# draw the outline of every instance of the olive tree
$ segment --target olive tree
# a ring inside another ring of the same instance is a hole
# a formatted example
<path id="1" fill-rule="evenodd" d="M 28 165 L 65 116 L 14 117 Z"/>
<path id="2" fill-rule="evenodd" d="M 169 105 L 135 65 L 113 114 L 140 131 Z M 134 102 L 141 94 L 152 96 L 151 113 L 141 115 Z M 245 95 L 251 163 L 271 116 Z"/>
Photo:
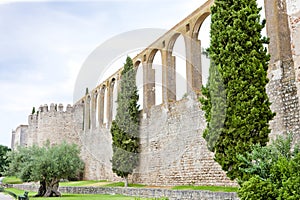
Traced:
<path id="1" fill-rule="evenodd" d="M 35 145 L 30 147 L 19 147 L 16 151 L 8 152 L 8 159 L 10 163 L 7 169 L 6 173 L 9 175 L 14 175 L 20 178 L 24 181 L 28 182 L 33 181 L 40 181 L 40 187 L 37 196 L 51 197 L 54 196 L 62 196 L 58 190 L 60 180 L 63 179 L 73 178 L 81 173 L 84 165 L 79 156 L 80 151 L 76 144 L 68 144 L 64 142 L 58 145 L 54 145 L 50 146 L 49 141 L 47 144 L 41 147 Z"/>

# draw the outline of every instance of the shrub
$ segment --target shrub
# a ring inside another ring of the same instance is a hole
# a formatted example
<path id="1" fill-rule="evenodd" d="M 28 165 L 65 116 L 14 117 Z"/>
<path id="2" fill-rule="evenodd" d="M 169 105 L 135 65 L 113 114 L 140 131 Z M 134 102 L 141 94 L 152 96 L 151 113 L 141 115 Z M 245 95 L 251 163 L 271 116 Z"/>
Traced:
<path id="1" fill-rule="evenodd" d="M 240 161 L 245 165 L 240 170 L 244 173 L 243 180 L 240 180 L 241 186 L 238 192 L 238 194 L 241 200 L 252 199 L 284 199 L 293 200 L 300 199 L 300 160 L 299 145 L 293 145 L 293 135 L 289 133 L 287 137 L 279 136 L 270 146 L 262 147 L 258 145 L 253 146 L 253 151 L 245 156 L 239 156 Z"/>

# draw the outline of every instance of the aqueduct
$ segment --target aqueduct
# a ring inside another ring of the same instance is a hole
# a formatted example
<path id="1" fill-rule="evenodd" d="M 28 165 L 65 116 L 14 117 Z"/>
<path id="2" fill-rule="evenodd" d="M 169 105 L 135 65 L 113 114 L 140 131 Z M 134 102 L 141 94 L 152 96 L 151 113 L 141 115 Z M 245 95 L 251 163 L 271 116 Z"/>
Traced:
<path id="1" fill-rule="evenodd" d="M 137 71 L 143 74 L 142 91 L 143 106 L 140 129 L 140 162 L 132 178 L 133 182 L 154 185 L 182 185 L 187 184 L 210 185 L 234 185 L 235 183 L 229 180 L 223 170 L 213 159 L 213 154 L 207 149 L 205 141 L 201 136 L 206 124 L 197 96 L 202 94 L 200 90 L 202 83 L 201 39 L 198 35 L 204 21 L 210 14 L 210 10 L 213 0 L 209 0 L 172 28 L 132 59 Z M 72 106 L 68 105 L 65 112 L 61 104 L 56 108 L 53 103 L 48 111 L 48 105 L 40 107 L 39 112 L 29 116 L 28 126 L 20 126 L 12 133 L 12 149 L 19 145 L 29 146 L 35 144 L 42 145 L 47 139 L 52 143 L 60 143 L 62 136 L 66 141 L 77 143 L 81 148 L 81 156 L 85 163 L 85 179 L 114 180 L 118 179 L 112 172 L 111 161 L 112 153 L 112 141 L 109 129 L 116 112 L 116 97 L 121 77 L 121 68 L 87 94 Z M 267 24 L 267 34 L 270 39 L 269 50 L 271 57 L 268 73 L 269 82 L 266 89 L 272 103 L 271 108 L 277 114 L 270 124 L 272 135 L 293 131 L 299 141 L 299 129 L 300 59 L 300 6 L 299 1 L 291 0 L 265 0 L 265 5 Z M 174 53 L 174 47 L 180 38 L 184 40 L 185 67 L 185 84 L 176 81 L 176 67 L 177 58 Z M 158 55 L 160 55 L 161 71 L 161 88 L 159 89 L 157 83 L 157 72 L 153 64 Z M 178 84 L 184 85 L 188 98 L 181 99 L 177 94 Z M 162 96 L 161 101 L 157 101 L 157 96 Z"/>
<path id="2" fill-rule="evenodd" d="M 185 90 L 187 94 L 193 92 L 199 95 L 202 84 L 201 41 L 198 37 L 201 26 L 205 20 L 210 14 L 210 8 L 213 4 L 214 0 L 209 0 L 172 28 L 133 58 L 134 65 L 137 71 L 141 70 L 143 74 L 143 88 L 140 89 L 144 92 L 140 98 L 143 100 L 142 105 L 144 116 L 147 116 L 152 106 L 160 104 L 167 104 L 181 99 L 176 94 L 176 57 L 173 55 L 174 51 L 174 45 L 180 36 L 184 39 L 185 69 L 185 73 L 184 82 L 178 84 L 185 84 Z M 283 1 L 265 0 L 265 7 L 267 22 L 267 30 L 270 41 L 269 49 L 271 56 L 269 75 L 272 72 L 277 73 L 283 68 L 285 75 L 290 77 L 280 80 L 293 80 L 298 74 L 298 68 L 294 66 L 293 54 L 291 48 L 296 44 L 291 44 L 292 36 L 290 28 L 291 18 L 287 14 L 287 4 Z M 98 126 L 97 125 L 109 127 L 113 119 L 116 112 L 116 104 L 115 102 L 117 93 L 115 89 L 118 88 L 121 76 L 121 69 L 120 69 L 95 88 L 92 92 L 77 102 L 85 102 L 85 111 L 84 113 L 85 129 Z M 270 90 L 270 97 L 273 102 L 273 109 L 278 113 L 276 117 L 277 121 L 273 126 L 278 126 L 278 119 L 282 127 L 279 130 L 292 130 L 298 132 L 298 125 L 289 121 L 283 122 L 283 119 L 289 119 L 288 115 L 296 116 L 298 111 L 292 112 L 284 112 L 278 107 L 283 107 L 282 101 L 277 98 L 272 99 L 272 90 Z M 158 88 L 156 70 L 154 69 L 153 62 L 157 54 L 161 54 L 160 69 L 161 70 L 160 79 L 161 89 Z M 298 91 L 295 81 L 292 83 L 288 82 L 288 87 L 281 88 L 291 88 L 292 84 L 294 88 L 294 93 Z M 157 96 L 161 96 L 161 102 L 156 102 Z M 295 64 L 299 65 L 299 61 L 295 60 Z"/>
<path id="3" fill-rule="evenodd" d="M 173 54 L 174 45 L 177 39 L 181 36 L 184 38 L 185 56 L 186 61 L 186 78 L 185 76 L 187 93 L 195 92 L 195 93 L 199 94 L 202 83 L 201 66 L 201 41 L 197 38 L 203 21 L 210 15 L 210 8 L 213 3 L 213 0 L 209 0 L 187 17 L 154 42 L 147 48 L 132 59 L 137 71 L 142 67 L 143 75 L 143 113 L 147 114 L 150 108 L 156 104 L 155 100 L 156 98 L 155 85 L 156 81 L 155 76 L 155 69 L 153 69 L 153 64 L 154 58 L 158 52 L 161 54 L 162 86 L 162 103 L 165 104 L 178 100 L 176 97 L 176 58 Z M 101 126 L 111 124 L 113 118 L 115 107 L 113 106 L 116 92 L 115 91 L 118 87 L 121 75 L 121 69 L 120 69 L 105 81 L 92 90 L 90 94 L 82 98 L 79 102 L 85 102 L 84 121 L 88 123 L 85 123 L 84 128 L 87 129 L 97 126 L 97 122 Z"/>

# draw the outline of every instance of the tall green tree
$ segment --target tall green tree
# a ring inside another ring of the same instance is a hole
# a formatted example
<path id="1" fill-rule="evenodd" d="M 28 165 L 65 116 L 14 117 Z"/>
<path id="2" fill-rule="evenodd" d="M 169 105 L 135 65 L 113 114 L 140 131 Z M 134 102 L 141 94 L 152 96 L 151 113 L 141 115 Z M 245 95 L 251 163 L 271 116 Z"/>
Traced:
<path id="1" fill-rule="evenodd" d="M 4 170 L 9 163 L 8 162 L 6 154 L 8 154 L 6 153 L 10 151 L 10 150 L 11 149 L 6 146 L 0 145 L 0 177 L 1 177 L 4 171 Z"/>
<path id="2" fill-rule="evenodd" d="M 205 130 L 204 131 L 203 136 L 207 142 L 207 146 L 210 151 L 214 151 L 215 144 L 218 139 L 224 125 L 226 108 L 226 95 L 223 80 L 219 71 L 218 67 L 211 61 L 209 72 L 209 79 L 207 83 L 207 86 L 202 88 L 202 94 L 207 98 L 200 98 L 202 105 L 202 110 L 206 110 L 205 117 L 208 122 Z"/>
<path id="3" fill-rule="evenodd" d="M 131 174 L 138 163 L 139 137 L 139 107 L 137 103 L 139 98 L 136 83 L 136 74 L 131 57 L 127 57 L 121 76 L 120 89 L 118 93 L 117 104 L 118 102 L 117 112 L 115 120 L 112 122 L 111 131 L 113 141 L 112 146 L 113 150 L 112 165 L 113 170 L 116 174 L 124 179 L 125 187 L 129 186 L 128 185 L 128 175 Z"/>
<path id="4" fill-rule="evenodd" d="M 59 185 L 59 181 L 62 179 L 74 178 L 74 176 L 78 176 L 80 172 L 82 172 L 84 165 L 79 156 L 80 151 L 78 147 L 74 144 L 68 144 L 64 142 L 62 144 L 56 145 L 51 146 L 49 143 L 42 147 L 35 146 L 27 147 L 19 147 L 16 151 L 12 151 L 8 153 L 8 159 L 10 162 L 9 166 L 6 172 L 7 175 L 14 175 L 20 178 L 24 181 L 40 181 L 40 187 L 37 196 L 43 196 L 47 197 L 56 196 L 62 196 L 58 190 Z"/>
<path id="5" fill-rule="evenodd" d="M 259 12 L 262 8 L 258 8 L 256 0 L 215 0 L 215 4 L 211 7 L 211 33 L 210 31 L 211 42 L 208 52 L 213 64 L 213 70 L 210 70 L 210 77 L 214 77 L 211 73 L 219 72 L 220 78 L 209 78 L 208 84 L 203 91 L 204 96 L 201 100 L 203 105 L 203 109 L 206 113 L 207 127 L 204 133 L 204 138 L 208 141 L 209 149 L 215 153 L 215 159 L 227 173 L 227 176 L 233 179 L 238 178 L 243 175 L 238 170 L 241 164 L 237 158 L 237 154 L 244 154 L 250 151 L 251 146 L 254 144 L 266 145 L 270 131 L 268 122 L 275 116 L 270 109 L 270 103 L 265 89 L 268 82 L 267 75 L 268 64 L 270 57 L 266 49 L 263 45 L 268 43 L 268 38 L 262 37 L 261 32 L 265 25 L 265 20 L 261 21 Z M 211 98 L 217 96 L 216 92 L 221 94 L 221 98 Z M 216 90 L 216 88 L 224 89 L 224 93 Z M 223 111 L 220 109 L 219 105 L 224 106 Z M 219 117 L 221 125 L 216 123 Z M 221 116 L 217 115 L 221 112 Z"/>

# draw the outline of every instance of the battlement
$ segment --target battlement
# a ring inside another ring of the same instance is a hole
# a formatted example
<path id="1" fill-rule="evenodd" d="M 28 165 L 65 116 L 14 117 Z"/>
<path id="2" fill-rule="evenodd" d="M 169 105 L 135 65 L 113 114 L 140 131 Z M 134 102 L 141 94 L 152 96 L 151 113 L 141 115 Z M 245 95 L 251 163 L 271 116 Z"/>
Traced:
<path id="1" fill-rule="evenodd" d="M 56 115 L 54 116 L 61 115 L 65 115 L 70 114 L 74 112 L 74 107 L 76 107 L 77 106 L 72 106 L 69 104 L 67 105 L 65 109 L 64 110 L 64 105 L 60 103 L 58 104 L 51 103 L 49 107 L 47 104 L 41 105 L 40 106 L 38 110 L 34 113 L 29 115 L 28 118 L 28 124 L 37 123 L 37 121 L 43 117 L 50 116 L 50 117 L 54 114 Z"/>
<path id="2" fill-rule="evenodd" d="M 61 104 L 56 104 L 52 103 L 50 104 L 50 108 L 49 110 L 49 106 L 46 104 L 40 106 L 38 112 L 39 110 L 39 113 L 47 112 L 51 111 L 50 112 L 72 112 L 73 108 L 70 104 L 68 104 L 65 111 L 64 111 L 64 107 L 63 104 L 59 103 Z"/>

